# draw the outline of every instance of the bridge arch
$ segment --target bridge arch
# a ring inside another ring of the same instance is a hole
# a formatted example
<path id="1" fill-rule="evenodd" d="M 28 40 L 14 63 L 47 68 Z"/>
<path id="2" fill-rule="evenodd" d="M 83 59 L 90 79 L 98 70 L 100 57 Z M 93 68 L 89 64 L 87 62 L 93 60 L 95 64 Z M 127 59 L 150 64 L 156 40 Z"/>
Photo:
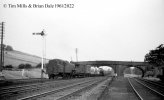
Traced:
<path id="1" fill-rule="evenodd" d="M 128 66 L 124 67 L 121 71 L 122 74 L 125 70 L 126 69 L 132 67 L 134 67 L 138 69 L 142 72 L 142 76 L 140 77 L 144 77 L 145 73 L 144 69 L 140 68 L 142 67 L 136 66 Z"/>

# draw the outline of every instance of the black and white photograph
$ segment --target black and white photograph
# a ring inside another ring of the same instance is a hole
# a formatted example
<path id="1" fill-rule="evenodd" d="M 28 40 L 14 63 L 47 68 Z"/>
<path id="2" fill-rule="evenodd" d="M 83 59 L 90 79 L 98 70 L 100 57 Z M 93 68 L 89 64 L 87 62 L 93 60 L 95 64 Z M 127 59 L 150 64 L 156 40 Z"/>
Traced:
<path id="1" fill-rule="evenodd" d="M 0 100 L 163 100 L 164 98 L 164 0 L 0 0 Z"/>

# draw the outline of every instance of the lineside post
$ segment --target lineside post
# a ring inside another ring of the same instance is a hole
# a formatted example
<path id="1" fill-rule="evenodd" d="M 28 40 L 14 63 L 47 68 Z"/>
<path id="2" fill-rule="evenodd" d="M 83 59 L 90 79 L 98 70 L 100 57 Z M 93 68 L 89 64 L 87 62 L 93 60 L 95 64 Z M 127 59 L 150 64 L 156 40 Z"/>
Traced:
<path id="1" fill-rule="evenodd" d="M 2 22 L 1 25 L 1 53 L 0 66 L 0 72 L 2 72 L 4 64 L 4 47 L 3 43 L 4 35 L 4 22 Z"/>
<path id="2" fill-rule="evenodd" d="M 41 63 L 42 61 L 41 68 L 41 80 L 43 77 L 43 72 L 44 60 L 44 38 L 45 34 L 43 29 L 43 31 L 39 33 L 33 33 L 33 35 L 41 35 L 42 37 L 42 43 L 43 41 L 42 46 L 42 58 Z"/>

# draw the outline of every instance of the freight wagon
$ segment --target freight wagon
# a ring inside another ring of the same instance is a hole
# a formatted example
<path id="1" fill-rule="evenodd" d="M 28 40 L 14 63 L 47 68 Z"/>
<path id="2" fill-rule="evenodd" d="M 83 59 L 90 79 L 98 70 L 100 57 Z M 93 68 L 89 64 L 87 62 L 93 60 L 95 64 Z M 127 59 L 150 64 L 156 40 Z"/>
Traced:
<path id="1" fill-rule="evenodd" d="M 48 75 L 50 80 L 52 77 L 52 79 L 60 77 L 64 78 L 68 78 L 81 77 L 85 77 L 96 76 L 100 76 L 99 71 L 98 73 L 98 69 L 97 71 L 93 73 L 91 69 L 91 66 L 89 65 L 81 65 L 83 64 L 77 65 L 75 66 L 74 64 L 70 63 L 67 61 L 62 60 L 58 59 L 52 59 L 54 60 L 49 60 L 49 61 L 46 67 L 46 72 Z"/>
<path id="2" fill-rule="evenodd" d="M 76 66 L 75 67 L 75 75 L 73 76 L 78 77 L 89 77 L 91 73 L 91 66 L 89 65 L 78 65 Z"/>
<path id="3" fill-rule="evenodd" d="M 55 79 L 53 78 L 64 77 L 71 77 L 73 75 L 75 67 L 74 64 L 72 64 L 67 61 L 62 60 L 58 59 L 52 59 L 54 60 L 49 60 L 49 61 L 46 67 L 46 72 L 48 75 L 50 80 L 51 78 Z"/>

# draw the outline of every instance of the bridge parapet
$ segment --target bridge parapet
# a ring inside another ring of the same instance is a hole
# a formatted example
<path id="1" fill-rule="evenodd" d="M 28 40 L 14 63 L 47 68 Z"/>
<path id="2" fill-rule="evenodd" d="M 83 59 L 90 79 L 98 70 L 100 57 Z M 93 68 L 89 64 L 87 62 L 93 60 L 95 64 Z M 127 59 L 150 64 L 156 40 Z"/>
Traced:
<path id="1" fill-rule="evenodd" d="M 78 62 L 73 62 L 71 63 L 78 64 L 91 65 L 95 66 L 93 65 L 100 66 L 106 66 L 115 65 L 119 65 L 132 66 L 148 66 L 150 65 L 146 62 L 139 62 L 125 61 L 82 61 Z"/>

